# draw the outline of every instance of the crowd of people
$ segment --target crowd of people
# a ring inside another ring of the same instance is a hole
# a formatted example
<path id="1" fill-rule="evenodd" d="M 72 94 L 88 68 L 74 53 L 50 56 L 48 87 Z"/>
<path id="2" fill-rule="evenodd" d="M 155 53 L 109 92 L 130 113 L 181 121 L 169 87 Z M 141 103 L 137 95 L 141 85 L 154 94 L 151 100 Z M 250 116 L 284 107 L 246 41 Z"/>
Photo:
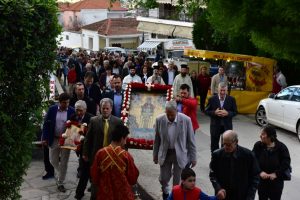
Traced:
<path id="1" fill-rule="evenodd" d="M 190 72 L 187 64 L 180 65 L 180 71 L 172 61 L 165 65 L 161 60 L 155 65 L 141 53 L 136 56 L 126 56 L 104 52 L 92 52 L 88 55 L 86 51 L 75 52 L 66 48 L 61 48 L 56 51 L 59 64 L 57 74 L 60 78 L 64 73 L 64 83 L 69 88 L 66 93 L 59 94 L 58 104 L 50 107 L 44 121 L 42 139 L 44 146 L 44 160 L 46 173 L 42 178 L 46 180 L 55 176 L 59 192 L 66 192 L 64 185 L 70 153 L 69 149 L 60 148 L 59 141 L 66 128 L 65 124 L 67 120 L 88 124 L 88 128 L 81 146 L 76 152 L 79 158 L 78 175 L 79 180 L 76 191 L 75 199 L 82 199 L 89 181 L 91 181 L 91 199 L 124 200 L 134 200 L 132 185 L 136 184 L 140 172 L 135 165 L 132 157 L 125 147 L 129 130 L 121 121 L 121 109 L 123 102 L 123 94 L 127 84 L 133 82 L 168 85 L 173 86 L 173 99 L 165 103 L 165 112 L 155 118 L 155 137 L 153 151 L 153 162 L 160 165 L 159 181 L 161 185 L 163 199 L 185 199 L 189 200 L 198 199 L 254 200 L 257 188 L 260 200 L 279 200 L 283 189 L 283 182 L 286 171 L 290 168 L 290 157 L 287 147 L 277 139 L 275 129 L 269 126 L 262 129 L 261 140 L 255 144 L 252 151 L 238 145 L 238 134 L 233 129 L 232 118 L 238 113 L 235 99 L 228 94 L 227 78 L 224 72 L 224 67 L 220 67 L 218 73 L 211 78 L 208 74 L 206 66 L 202 66 L 199 75 L 194 71 Z M 211 151 L 212 155 L 209 176 L 215 191 L 215 196 L 208 196 L 199 188 L 195 186 L 195 172 L 191 169 L 197 165 L 197 148 L 195 140 L 196 130 L 200 127 L 197 118 L 198 101 L 195 96 L 200 96 L 200 110 L 211 117 L 210 133 L 211 137 Z M 205 106 L 208 89 L 212 89 L 212 95 Z M 170 190 L 169 183 L 172 177 L 174 189 Z M 276 188 L 277 192 L 273 193 L 271 188 Z"/>

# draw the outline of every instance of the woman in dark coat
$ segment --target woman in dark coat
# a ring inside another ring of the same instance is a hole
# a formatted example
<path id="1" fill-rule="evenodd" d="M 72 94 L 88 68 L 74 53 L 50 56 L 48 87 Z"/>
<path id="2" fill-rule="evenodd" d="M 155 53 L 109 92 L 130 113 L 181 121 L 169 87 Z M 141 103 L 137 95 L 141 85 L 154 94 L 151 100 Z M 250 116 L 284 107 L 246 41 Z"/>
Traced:
<path id="1" fill-rule="evenodd" d="M 258 189 L 259 200 L 280 200 L 282 192 L 284 186 L 285 172 L 286 170 L 290 169 L 290 161 L 291 163 L 290 155 L 288 149 L 285 144 L 277 140 L 276 130 L 271 126 L 267 126 L 262 129 L 260 137 L 261 141 L 256 142 L 253 148 L 253 151 L 258 161 L 261 170 L 260 175 L 260 181 Z"/>

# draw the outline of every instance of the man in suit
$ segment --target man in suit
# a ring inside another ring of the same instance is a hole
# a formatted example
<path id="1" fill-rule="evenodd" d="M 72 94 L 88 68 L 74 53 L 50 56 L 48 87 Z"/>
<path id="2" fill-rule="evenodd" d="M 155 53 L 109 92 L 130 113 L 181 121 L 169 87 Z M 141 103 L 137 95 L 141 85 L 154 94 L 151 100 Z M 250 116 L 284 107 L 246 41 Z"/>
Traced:
<path id="1" fill-rule="evenodd" d="M 170 61 L 169 66 L 168 64 L 168 69 L 163 71 L 162 77 L 165 83 L 165 84 L 169 85 L 173 85 L 173 82 L 175 78 L 178 74 L 178 72 L 177 68 L 174 63 L 174 61 Z"/>
<path id="2" fill-rule="evenodd" d="M 75 199 L 81 199 L 84 195 L 84 191 L 86 187 L 89 177 L 89 171 L 90 167 L 88 162 L 84 161 L 82 158 L 82 145 L 81 147 L 77 153 L 79 157 L 79 163 L 78 172 L 80 175 L 80 177 L 76 191 L 76 194 Z M 78 100 L 75 104 L 75 111 L 76 113 L 71 116 L 71 120 L 80 123 L 78 124 L 82 124 L 84 123 L 89 124 L 91 117 L 93 117 L 94 116 L 87 112 L 87 107 L 86 102 L 82 100 Z M 81 146 L 83 143 L 82 141 L 82 143 Z"/>
<path id="3" fill-rule="evenodd" d="M 224 66 L 219 66 L 218 71 L 218 73 L 213 76 L 211 80 L 211 94 L 213 95 L 217 94 L 218 90 L 218 85 L 222 82 L 223 82 L 227 85 L 228 84 L 227 75 L 226 77 Z"/>
<path id="4" fill-rule="evenodd" d="M 102 98 L 101 93 L 99 86 L 94 83 L 94 73 L 92 72 L 87 72 L 84 77 L 84 84 L 85 90 L 84 92 L 85 96 L 86 96 L 93 99 L 98 106 L 101 99 Z M 98 107 L 97 110 L 98 112 Z"/>
<path id="5" fill-rule="evenodd" d="M 111 99 L 107 98 L 103 98 L 100 102 L 100 109 L 101 115 L 96 116 L 91 118 L 90 122 L 83 147 L 83 156 L 82 156 L 84 160 L 89 162 L 90 167 L 93 163 L 94 158 L 98 150 L 104 147 L 109 145 L 111 141 L 111 137 L 110 135 L 111 133 L 117 125 L 121 125 L 122 121 L 118 118 L 112 115 L 111 116 L 113 106 L 113 102 Z M 96 197 L 96 193 L 97 193 L 96 189 L 92 184 L 92 192 L 91 199 L 95 199 Z"/>
<path id="6" fill-rule="evenodd" d="M 122 80 L 120 75 L 114 75 L 113 79 L 112 80 L 114 86 L 114 90 L 107 92 L 103 93 L 102 96 L 104 98 L 110 98 L 113 102 L 113 107 L 112 114 L 115 116 L 120 118 L 121 116 L 121 112 L 123 100 L 123 93 L 124 91 L 122 89 Z"/>
<path id="7" fill-rule="evenodd" d="M 223 135 L 223 142 L 224 146 L 220 149 L 213 152 L 212 157 L 210 164 L 210 172 L 209 174 L 210 180 L 215 190 L 215 194 L 217 195 L 219 200 L 254 200 L 256 191 L 259 183 L 259 175 L 260 171 L 259 166 L 255 157 L 253 153 L 248 149 L 238 145 L 238 136 L 236 132 L 231 130 L 227 130 Z"/>
<path id="8" fill-rule="evenodd" d="M 65 122 L 70 119 L 71 115 L 75 113 L 74 109 L 69 106 L 69 101 L 70 97 L 67 93 L 63 93 L 59 95 L 59 105 L 54 105 L 50 107 L 47 113 L 43 127 L 43 131 L 42 138 L 43 144 L 49 146 L 49 153 L 50 161 L 54 168 L 57 174 L 57 180 L 58 190 L 61 192 L 67 192 L 63 185 L 65 178 L 67 170 L 67 166 L 70 154 L 70 150 L 60 148 L 59 143 L 59 139 L 66 129 Z"/>
<path id="9" fill-rule="evenodd" d="M 191 119 L 187 116 L 181 113 L 177 113 L 177 105 L 175 101 L 169 101 L 166 103 L 166 107 L 165 114 L 160 115 L 156 118 L 155 131 L 156 132 L 153 151 L 153 159 L 154 163 L 160 165 L 160 173 L 159 180 L 162 187 L 163 195 L 163 199 L 166 200 L 169 194 L 169 182 L 173 173 L 173 185 L 180 185 L 180 178 L 181 172 L 186 166 L 191 164 L 193 168 L 196 164 L 196 147 L 193 128 L 192 126 Z"/>
<path id="10" fill-rule="evenodd" d="M 205 113 L 210 116 L 211 120 L 210 126 L 211 142 L 211 152 L 213 152 L 217 149 L 219 149 L 219 144 L 220 136 L 227 130 L 232 130 L 233 126 L 232 123 L 232 119 L 237 113 L 237 107 L 236 103 L 235 98 L 228 95 L 227 94 L 227 84 L 223 82 L 221 82 L 218 87 L 218 94 L 213 96 L 208 100 L 208 104 L 206 108 Z"/>
<path id="11" fill-rule="evenodd" d="M 74 108 L 75 108 L 75 103 L 79 100 L 84 100 L 87 106 L 87 112 L 93 115 L 96 115 L 97 111 L 97 105 L 93 99 L 88 97 L 89 96 L 85 95 L 85 91 L 84 84 L 80 82 L 79 82 L 77 83 L 76 83 L 74 91 L 75 93 L 71 99 L 70 100 L 70 106 Z"/>

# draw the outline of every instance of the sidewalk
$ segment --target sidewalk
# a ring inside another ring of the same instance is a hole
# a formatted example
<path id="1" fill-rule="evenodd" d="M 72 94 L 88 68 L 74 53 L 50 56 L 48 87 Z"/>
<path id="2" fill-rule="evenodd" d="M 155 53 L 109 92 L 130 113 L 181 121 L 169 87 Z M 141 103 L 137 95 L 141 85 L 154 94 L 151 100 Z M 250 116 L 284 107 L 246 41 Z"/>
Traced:
<path id="1" fill-rule="evenodd" d="M 61 199 L 68 200 L 74 200 L 75 192 L 77 185 L 79 179 L 76 176 L 77 172 L 78 162 L 76 154 L 72 150 L 71 152 L 65 184 L 65 188 L 67 189 L 66 193 L 62 193 L 57 190 L 57 186 L 54 178 L 46 180 L 42 180 L 42 176 L 44 175 L 43 154 L 42 149 L 34 149 L 34 154 L 33 159 L 28 170 L 27 171 L 27 175 L 24 176 L 24 181 L 21 187 L 21 192 L 22 200 L 63 200 Z M 87 200 L 90 199 L 90 193 L 86 192 L 83 200 Z"/>

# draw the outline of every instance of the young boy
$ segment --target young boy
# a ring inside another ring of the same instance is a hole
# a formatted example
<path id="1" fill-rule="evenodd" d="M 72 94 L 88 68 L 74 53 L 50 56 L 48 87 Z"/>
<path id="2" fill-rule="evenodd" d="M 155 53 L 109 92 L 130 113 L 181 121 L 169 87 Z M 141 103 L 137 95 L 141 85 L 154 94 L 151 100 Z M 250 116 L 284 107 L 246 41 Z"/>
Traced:
<path id="1" fill-rule="evenodd" d="M 196 175 L 194 171 L 190 168 L 186 168 L 182 170 L 181 177 L 181 185 L 178 185 L 174 186 L 168 198 L 168 200 L 217 200 L 219 199 L 215 196 L 209 196 L 203 192 L 202 192 L 200 188 L 196 187 L 195 184 Z"/>

